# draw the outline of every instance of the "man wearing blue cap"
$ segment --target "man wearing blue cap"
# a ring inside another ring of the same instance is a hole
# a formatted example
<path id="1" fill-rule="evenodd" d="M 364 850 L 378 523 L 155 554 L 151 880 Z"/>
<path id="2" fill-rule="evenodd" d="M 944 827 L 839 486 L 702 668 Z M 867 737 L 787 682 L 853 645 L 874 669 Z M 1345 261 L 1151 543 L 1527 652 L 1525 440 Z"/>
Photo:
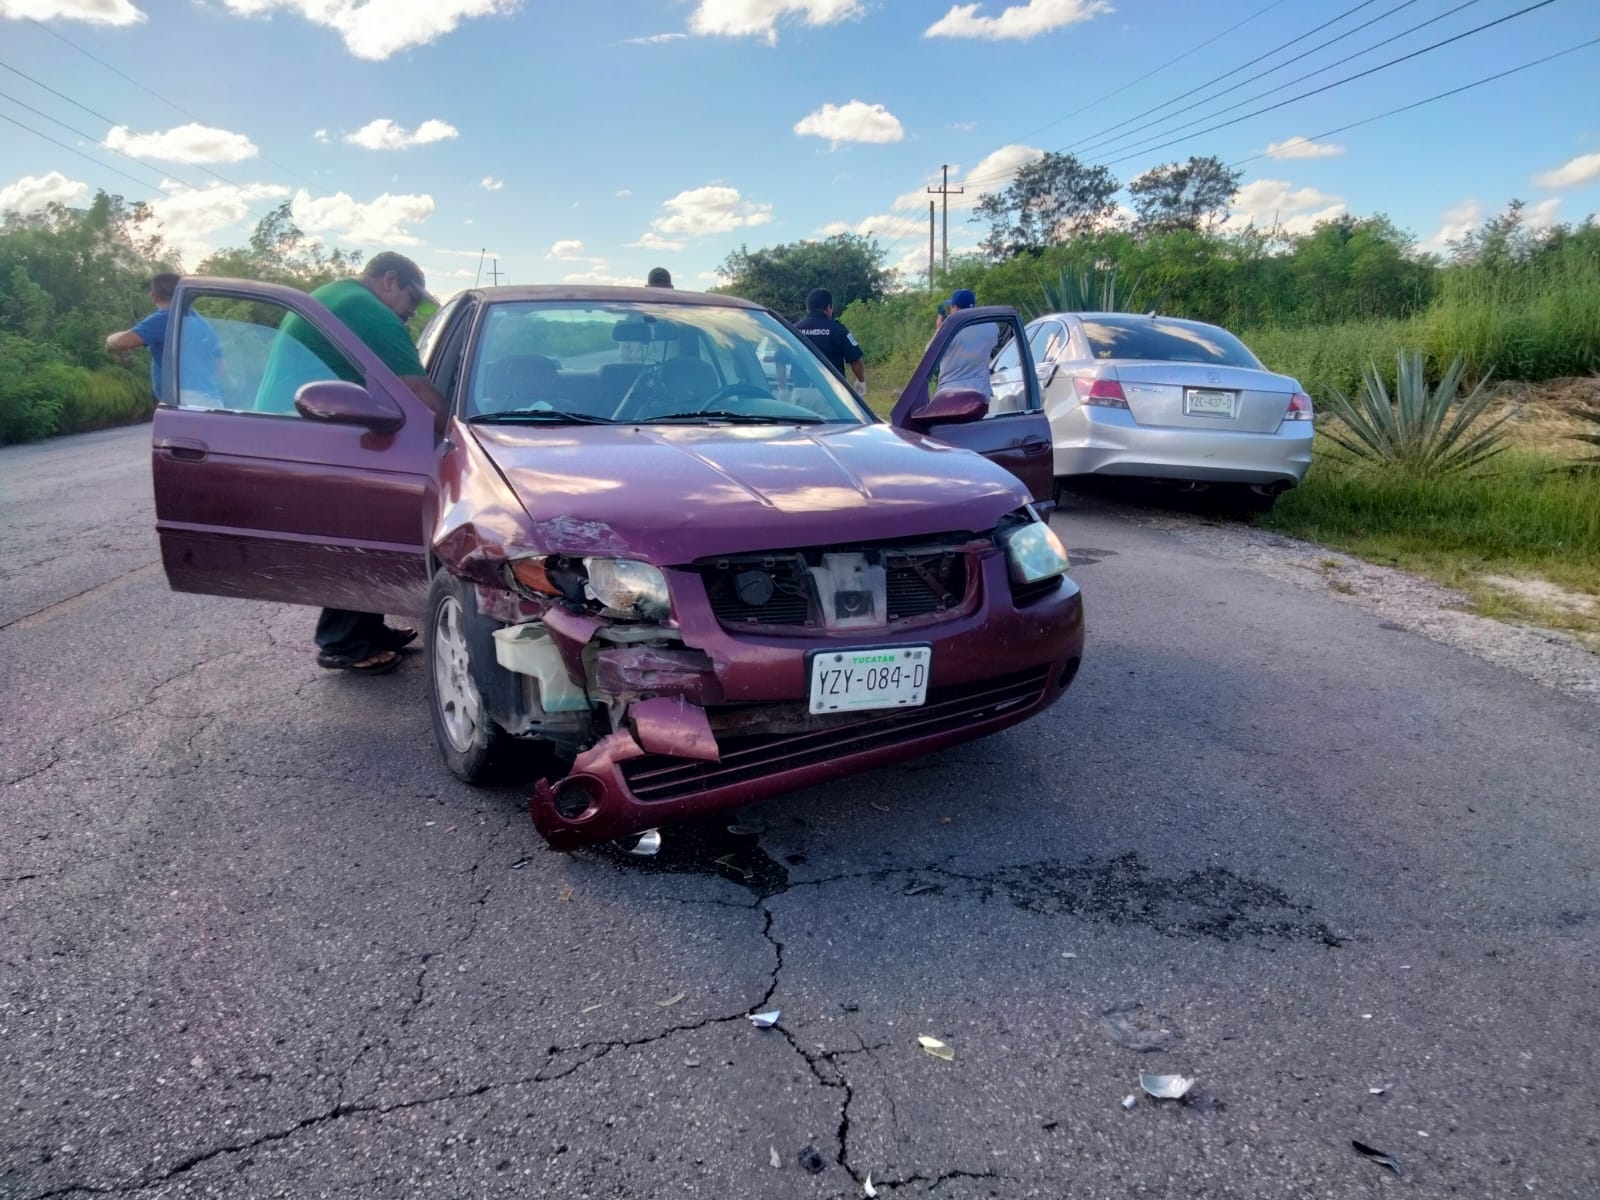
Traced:
<path id="1" fill-rule="evenodd" d="M 977 391 L 991 399 L 990 360 L 997 343 L 997 326 L 987 322 L 977 322 L 959 331 L 949 343 L 940 359 L 938 371 L 938 390 L 963 388 Z M 973 291 L 962 288 L 953 292 L 946 305 L 951 313 L 974 307 L 976 302 Z"/>

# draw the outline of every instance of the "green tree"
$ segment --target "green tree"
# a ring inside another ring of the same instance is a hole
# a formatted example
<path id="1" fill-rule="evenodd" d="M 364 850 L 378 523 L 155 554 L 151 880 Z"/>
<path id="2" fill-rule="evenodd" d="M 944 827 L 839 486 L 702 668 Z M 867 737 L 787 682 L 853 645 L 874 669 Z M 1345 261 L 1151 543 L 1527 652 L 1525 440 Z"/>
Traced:
<path id="1" fill-rule="evenodd" d="M 196 273 L 279 283 L 310 291 L 328 282 L 351 275 L 359 269 L 363 258 L 360 252 L 326 248 L 319 242 L 308 237 L 293 220 L 291 202 L 285 201 L 259 220 L 245 246 L 219 250 L 200 263 Z"/>
<path id="2" fill-rule="evenodd" d="M 1128 188 L 1137 217 L 1136 227 L 1142 232 L 1167 232 L 1181 229 L 1208 234 L 1214 230 L 1238 191 L 1242 171 L 1228 168 L 1217 156 L 1206 156 L 1165 164 L 1151 169 L 1130 182 Z"/>
<path id="3" fill-rule="evenodd" d="M 833 293 L 836 314 L 857 300 L 881 300 L 894 281 L 894 273 L 885 267 L 885 252 L 874 239 L 854 234 L 838 234 L 823 240 L 798 242 L 753 250 L 743 246 L 726 258 L 719 272 L 731 281 L 719 290 L 760 303 L 791 317 L 804 312 L 806 294 L 815 287 L 825 287 Z"/>
<path id="4" fill-rule="evenodd" d="M 971 220 L 989 222 L 989 231 L 981 246 L 986 255 L 997 260 L 1043 249 L 1105 227 L 1116 213 L 1113 197 L 1121 185 L 1105 166 L 1085 164 L 1071 154 L 1052 152 L 1018 169 L 1012 181 L 1001 191 L 982 195 Z"/>

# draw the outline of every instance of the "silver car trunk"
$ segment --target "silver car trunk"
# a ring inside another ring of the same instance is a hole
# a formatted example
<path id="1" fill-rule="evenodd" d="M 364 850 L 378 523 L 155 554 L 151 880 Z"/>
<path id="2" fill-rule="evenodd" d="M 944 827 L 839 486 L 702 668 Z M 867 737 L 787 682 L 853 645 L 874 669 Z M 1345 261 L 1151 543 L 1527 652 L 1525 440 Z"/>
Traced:
<path id="1" fill-rule="evenodd" d="M 1296 388 L 1295 380 L 1268 372 L 1213 364 L 1154 361 L 1118 361 L 1114 367 L 1134 419 L 1141 425 L 1251 433 L 1272 433 L 1279 428 Z"/>

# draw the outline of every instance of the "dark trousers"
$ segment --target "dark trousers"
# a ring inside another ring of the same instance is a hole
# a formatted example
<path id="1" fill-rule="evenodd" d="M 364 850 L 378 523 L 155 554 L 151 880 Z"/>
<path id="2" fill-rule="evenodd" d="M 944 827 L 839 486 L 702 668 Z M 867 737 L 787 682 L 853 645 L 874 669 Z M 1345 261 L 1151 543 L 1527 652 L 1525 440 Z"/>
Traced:
<path id="1" fill-rule="evenodd" d="M 320 652 L 352 658 L 356 661 L 362 661 L 376 654 L 383 646 L 384 615 L 334 609 L 322 609 L 315 631 L 315 642 Z"/>

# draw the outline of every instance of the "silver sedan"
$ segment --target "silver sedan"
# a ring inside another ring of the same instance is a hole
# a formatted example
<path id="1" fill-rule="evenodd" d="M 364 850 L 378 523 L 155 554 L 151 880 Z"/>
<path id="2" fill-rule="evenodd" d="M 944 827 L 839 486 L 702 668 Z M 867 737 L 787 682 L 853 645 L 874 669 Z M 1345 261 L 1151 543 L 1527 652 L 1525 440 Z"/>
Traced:
<path id="1" fill-rule="evenodd" d="M 1240 340 L 1218 326 L 1170 317 L 1124 313 L 1057 313 L 1037 318 L 1025 328 L 1044 391 L 1044 405 L 1053 431 L 1055 476 L 1123 476 L 1176 482 L 1192 488 L 1224 486 L 1258 508 L 1267 508 L 1278 493 L 1301 482 L 1310 465 L 1313 433 L 1311 399 L 1294 378 L 1269 372 Z M 1001 360 L 1019 352 L 1011 345 L 993 363 L 997 373 L 1012 365 Z"/>

